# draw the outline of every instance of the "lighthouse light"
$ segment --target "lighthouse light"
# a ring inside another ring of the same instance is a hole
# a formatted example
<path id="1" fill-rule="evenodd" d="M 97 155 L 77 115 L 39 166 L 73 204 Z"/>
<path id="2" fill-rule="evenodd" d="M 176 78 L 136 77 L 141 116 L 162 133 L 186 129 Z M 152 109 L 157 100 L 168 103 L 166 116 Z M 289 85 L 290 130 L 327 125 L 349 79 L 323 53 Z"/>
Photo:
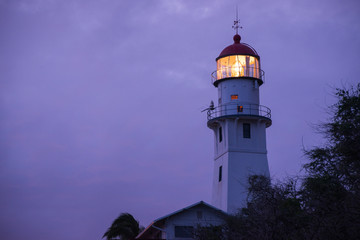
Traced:
<path id="1" fill-rule="evenodd" d="M 243 67 L 241 63 L 240 62 L 239 56 L 236 56 L 235 62 L 231 67 L 231 77 L 236 77 L 243 76 L 244 74 Z"/>
<path id="2" fill-rule="evenodd" d="M 252 56 L 242 55 L 230 55 L 232 56 L 228 56 L 218 59 L 217 62 L 217 69 L 216 74 L 217 80 L 224 78 L 239 77 L 253 77 L 258 78 L 259 76 L 259 68 L 258 59 Z"/>

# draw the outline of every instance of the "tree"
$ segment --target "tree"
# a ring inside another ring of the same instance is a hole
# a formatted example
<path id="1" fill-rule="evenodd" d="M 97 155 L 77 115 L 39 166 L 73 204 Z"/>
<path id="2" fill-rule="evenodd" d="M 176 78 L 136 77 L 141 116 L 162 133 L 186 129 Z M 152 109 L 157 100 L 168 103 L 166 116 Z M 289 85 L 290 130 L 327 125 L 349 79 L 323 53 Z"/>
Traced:
<path id="1" fill-rule="evenodd" d="M 266 239 L 304 239 L 305 229 L 307 222 L 306 215 L 302 209 L 301 204 L 296 187 L 296 182 L 293 178 L 283 183 L 271 184 L 270 179 L 264 176 L 258 176 L 254 175 L 249 178 L 249 196 L 246 208 L 241 209 L 235 216 L 229 216 L 227 220 L 227 239 Z"/>
<path id="2" fill-rule="evenodd" d="M 317 147 L 305 153 L 311 161 L 304 166 L 310 176 L 332 176 L 337 178 L 343 186 L 352 192 L 359 193 L 360 185 L 360 83 L 355 88 L 353 87 L 348 90 L 344 89 L 337 89 L 336 95 L 338 98 L 338 102 L 330 107 L 332 114 L 329 122 L 321 125 L 320 128 L 328 141 L 324 147 Z"/>
<path id="3" fill-rule="evenodd" d="M 359 239 L 359 227 L 360 227 L 358 218 L 360 213 L 359 209 L 353 209 L 354 206 L 359 205 L 358 203 L 354 204 L 354 195 L 346 189 L 336 177 L 329 175 L 325 176 L 314 176 L 306 178 L 302 186 L 301 193 L 303 205 L 303 209 L 307 214 L 309 221 L 309 226 L 307 227 L 308 239 Z"/>
<path id="4" fill-rule="evenodd" d="M 139 226 L 139 223 L 131 214 L 127 213 L 122 213 L 119 217 L 114 220 L 112 224 L 108 229 L 103 236 L 103 239 L 105 236 L 107 240 L 119 239 L 122 240 L 129 240 L 133 239 L 139 234 L 142 229 L 143 228 Z"/>
<path id="5" fill-rule="evenodd" d="M 360 239 L 360 128 L 360 84 L 349 89 L 337 89 L 336 95 L 339 102 L 329 107 L 332 114 L 330 121 L 319 126 L 327 141 L 325 146 L 317 147 L 305 152 L 310 160 L 310 162 L 304 166 L 307 174 L 302 185 L 302 199 L 304 207 L 312 222 L 312 228 L 308 229 L 314 239 Z"/>

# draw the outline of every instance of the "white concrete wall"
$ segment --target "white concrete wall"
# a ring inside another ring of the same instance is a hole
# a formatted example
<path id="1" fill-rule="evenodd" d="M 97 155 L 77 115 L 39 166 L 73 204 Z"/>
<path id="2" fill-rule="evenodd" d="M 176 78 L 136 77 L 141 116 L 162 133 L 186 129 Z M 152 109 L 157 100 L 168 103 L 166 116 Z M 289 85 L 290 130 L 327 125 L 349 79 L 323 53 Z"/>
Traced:
<path id="1" fill-rule="evenodd" d="M 229 151 L 237 151 L 266 153 L 266 129 L 265 120 L 260 118 L 244 117 L 240 116 L 236 118 L 235 117 L 223 119 L 219 119 L 217 122 L 217 126 L 213 128 L 215 137 L 214 150 L 214 158 L 217 159 L 221 155 Z M 251 138 L 243 138 L 243 124 L 245 123 L 250 124 Z M 219 127 L 222 127 L 222 142 L 219 142 Z"/>
<path id="2" fill-rule="evenodd" d="M 207 207 L 200 205 L 175 215 L 166 220 L 165 228 L 166 232 L 166 239 L 171 240 L 173 239 L 180 240 L 183 238 L 175 238 L 175 226 L 193 226 L 195 230 L 196 226 L 208 226 L 212 225 L 214 226 L 223 224 L 224 222 L 221 215 L 216 211 Z M 198 210 L 202 212 L 202 217 L 200 220 L 197 215 Z M 183 239 L 189 240 L 189 238 L 185 238 Z"/>
<path id="3" fill-rule="evenodd" d="M 259 98 L 259 89 L 256 81 L 244 78 L 242 79 L 230 79 L 220 82 L 218 86 L 218 97 L 221 98 L 221 104 L 225 104 L 227 103 L 234 102 L 234 100 L 231 100 L 231 95 L 236 94 L 238 95 L 238 100 L 236 100 L 240 103 L 247 104 L 259 104 L 260 99 Z"/>
<path id="4" fill-rule="evenodd" d="M 247 194 L 248 182 L 248 176 L 256 174 L 269 176 L 269 170 L 267 158 L 265 125 L 265 121 L 257 120 L 231 119 L 226 119 L 219 122 L 223 128 L 223 140 L 220 144 L 217 139 L 214 163 L 212 203 L 215 207 L 219 208 L 227 212 L 232 213 L 237 209 L 245 206 Z M 251 138 L 243 138 L 243 122 L 250 123 L 251 129 Z M 219 183 L 219 167 L 222 166 L 222 179 Z"/>
<path id="5" fill-rule="evenodd" d="M 229 156 L 228 161 L 227 184 L 228 191 L 227 198 L 227 207 L 226 212 L 231 213 L 235 213 L 241 208 L 246 206 L 247 195 L 249 186 L 248 181 L 249 176 L 254 175 L 262 175 L 269 176 L 269 171 L 267 157 L 267 153 L 255 153 L 251 152 L 247 153 L 243 152 L 230 152 L 228 156 Z"/>
<path id="6" fill-rule="evenodd" d="M 212 205 L 226 212 L 227 212 L 228 206 L 228 167 L 229 169 L 228 153 L 224 153 L 224 154 L 219 156 L 214 162 L 213 182 L 212 199 Z M 222 166 L 222 181 L 220 182 L 218 181 L 219 167 Z"/>
<path id="7" fill-rule="evenodd" d="M 221 209 L 229 213 L 234 213 L 238 208 L 245 207 L 247 195 L 248 183 L 248 176 L 256 174 L 269 176 L 269 170 L 267 158 L 266 139 L 266 125 L 265 120 L 260 117 L 239 116 L 237 117 L 230 117 L 217 120 L 213 127 L 215 137 L 213 183 L 212 204 L 216 207 Z M 237 94 L 241 100 L 254 104 L 259 104 L 258 95 L 258 89 L 253 88 L 252 81 L 226 80 L 220 84 L 227 87 L 219 91 L 224 98 L 224 94 L 228 95 L 225 102 L 232 102 L 230 98 L 231 94 Z M 250 124 L 251 138 L 243 138 L 243 126 L 244 122 Z M 218 130 L 221 125 L 223 135 L 222 142 L 219 142 L 219 132 Z M 218 182 L 219 174 L 219 167 L 222 166 L 222 181 Z M 230 85 L 232 89 L 238 90 L 240 92 L 226 90 Z M 237 82 L 239 86 L 235 86 Z"/>

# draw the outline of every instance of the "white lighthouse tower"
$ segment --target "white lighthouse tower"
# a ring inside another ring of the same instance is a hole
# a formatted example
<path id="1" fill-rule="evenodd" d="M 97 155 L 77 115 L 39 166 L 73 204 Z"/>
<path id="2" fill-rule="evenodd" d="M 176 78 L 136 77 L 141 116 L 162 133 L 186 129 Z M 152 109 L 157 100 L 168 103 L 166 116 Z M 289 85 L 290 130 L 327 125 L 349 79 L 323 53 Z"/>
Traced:
<path id="1" fill-rule="evenodd" d="M 248 187 L 248 177 L 255 174 L 269 176 L 269 170 L 267 157 L 266 140 L 266 128 L 272 125 L 270 108 L 260 105 L 259 94 L 259 88 L 264 82 L 264 73 L 260 67 L 260 57 L 253 47 L 247 44 L 240 42 L 241 38 L 236 31 L 233 44 L 225 48 L 216 59 L 217 65 L 217 70 L 212 73 L 212 83 L 218 90 L 218 106 L 211 105 L 208 112 L 208 127 L 214 131 L 215 141 L 214 148 L 214 170 L 213 181 L 212 204 L 216 207 L 228 213 L 234 213 L 240 208 L 245 207 Z M 235 21 L 235 28 L 238 29 L 238 21 Z"/>

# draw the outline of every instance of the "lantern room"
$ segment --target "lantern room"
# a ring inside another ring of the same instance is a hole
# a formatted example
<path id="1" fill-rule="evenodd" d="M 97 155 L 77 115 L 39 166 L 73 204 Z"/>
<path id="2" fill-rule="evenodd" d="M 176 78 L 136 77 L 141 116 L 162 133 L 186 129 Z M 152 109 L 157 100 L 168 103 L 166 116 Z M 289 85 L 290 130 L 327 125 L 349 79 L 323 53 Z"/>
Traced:
<path id="1" fill-rule="evenodd" d="M 264 80 L 264 73 L 260 67 L 260 58 L 255 49 L 249 45 L 244 43 L 240 43 L 241 37 L 237 33 L 233 38 L 235 43 L 225 48 L 216 59 L 217 63 L 217 70 L 212 73 L 212 80 L 214 85 L 217 86 L 219 82 L 231 78 L 248 78 L 252 79 L 257 80 L 259 85 L 263 84 Z"/>

